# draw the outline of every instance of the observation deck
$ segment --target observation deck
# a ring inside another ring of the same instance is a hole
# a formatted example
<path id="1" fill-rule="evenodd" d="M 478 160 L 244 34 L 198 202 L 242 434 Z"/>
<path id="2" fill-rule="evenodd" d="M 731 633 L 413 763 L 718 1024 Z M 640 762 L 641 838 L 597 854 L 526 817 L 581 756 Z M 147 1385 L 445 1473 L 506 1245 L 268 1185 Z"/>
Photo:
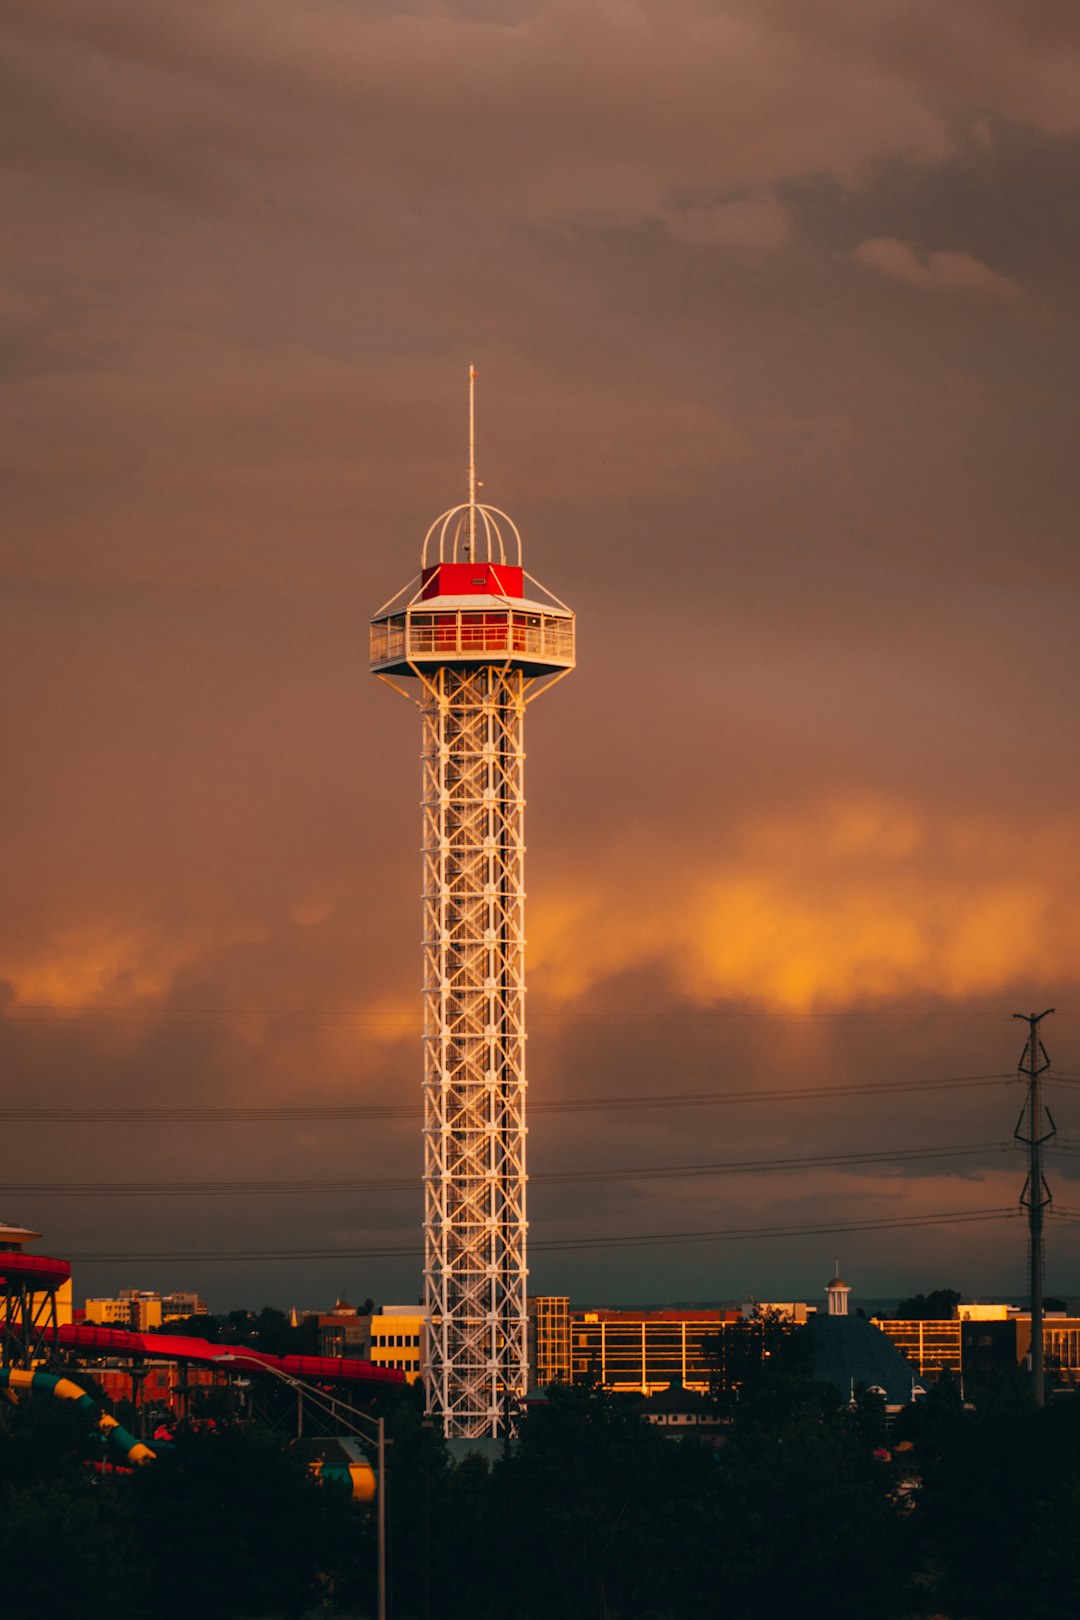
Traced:
<path id="1" fill-rule="evenodd" d="M 452 509 L 433 524 L 423 544 L 421 574 L 372 618 L 370 634 L 371 669 L 377 674 L 415 675 L 447 665 L 466 667 L 493 664 L 516 669 L 534 677 L 569 671 L 575 664 L 575 624 L 573 612 L 523 571 L 520 534 L 510 518 L 491 507 L 468 504 Z M 538 596 L 526 595 L 526 584 Z"/>

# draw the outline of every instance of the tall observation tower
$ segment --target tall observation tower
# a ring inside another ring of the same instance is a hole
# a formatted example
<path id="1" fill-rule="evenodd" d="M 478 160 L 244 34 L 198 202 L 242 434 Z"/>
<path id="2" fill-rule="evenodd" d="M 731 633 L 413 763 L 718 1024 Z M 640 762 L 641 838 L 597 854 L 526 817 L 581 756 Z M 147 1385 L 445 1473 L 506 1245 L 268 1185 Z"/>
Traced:
<path id="1" fill-rule="evenodd" d="M 574 614 L 523 570 L 520 532 L 505 512 L 478 502 L 475 466 L 475 371 L 470 370 L 468 500 L 435 519 L 422 544 L 420 575 L 376 614 L 371 623 L 372 672 L 416 703 L 422 714 L 425 1290 L 429 1319 L 428 1413 L 441 1419 L 447 1438 L 496 1436 L 506 1431 L 510 1398 L 524 1393 L 527 1384 L 524 889 L 524 717 L 528 703 L 574 667 Z M 397 677 L 414 677 L 418 687 L 400 685 Z"/>

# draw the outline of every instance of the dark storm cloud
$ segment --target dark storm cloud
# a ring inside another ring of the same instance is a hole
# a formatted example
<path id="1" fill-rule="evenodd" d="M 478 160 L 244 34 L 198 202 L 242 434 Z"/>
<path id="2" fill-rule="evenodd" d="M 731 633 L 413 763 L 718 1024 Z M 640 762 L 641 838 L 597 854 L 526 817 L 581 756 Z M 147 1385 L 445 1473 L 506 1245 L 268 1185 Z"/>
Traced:
<path id="1" fill-rule="evenodd" d="M 15 1100 L 411 1100 L 417 1093 L 416 717 L 365 673 L 364 620 L 413 570 L 422 530 L 463 491 L 462 377 L 470 358 L 481 366 L 481 472 L 492 498 L 522 521 L 530 567 L 580 611 L 581 669 L 530 715 L 531 1077 L 538 1098 L 997 1071 L 1015 1061 L 1014 1006 L 1076 1003 L 1080 870 L 1076 849 L 1076 278 L 1080 31 L 1068 6 L 794 3 L 158 5 L 15 0 L 0 40 L 3 243 L 0 300 L 7 872 L 0 948 L 7 1088 Z M 533 1169 L 764 1157 L 807 1147 L 996 1141 L 1013 1099 L 965 1093 L 916 1108 L 868 1098 L 858 1107 L 534 1118 Z M 979 1155 L 948 1170 L 533 1188 L 536 1234 L 668 1230 L 1009 1202 L 1014 1167 Z M 412 1125 L 341 1131 L 25 1133 L 22 1176 L 369 1175 L 419 1164 Z M 54 1248 L 340 1245 L 410 1240 L 416 1198 L 33 1205 L 0 1214 L 41 1224 Z M 534 1260 L 534 1283 L 651 1296 L 808 1290 L 826 1237 L 775 1249 L 705 1248 Z M 902 1289 L 945 1281 L 1011 1288 L 1017 1275 L 976 1226 L 933 1239 L 947 1276 L 926 1276 L 909 1240 L 865 1237 L 852 1260 Z M 348 1282 L 334 1267 L 266 1271 L 266 1295 L 295 1299 Z M 414 1268 L 371 1263 L 372 1286 L 412 1297 Z M 1065 1068 L 1078 1026 L 1062 1017 L 1052 1047 Z M 219 1300 L 264 1286 L 230 1270 Z"/>

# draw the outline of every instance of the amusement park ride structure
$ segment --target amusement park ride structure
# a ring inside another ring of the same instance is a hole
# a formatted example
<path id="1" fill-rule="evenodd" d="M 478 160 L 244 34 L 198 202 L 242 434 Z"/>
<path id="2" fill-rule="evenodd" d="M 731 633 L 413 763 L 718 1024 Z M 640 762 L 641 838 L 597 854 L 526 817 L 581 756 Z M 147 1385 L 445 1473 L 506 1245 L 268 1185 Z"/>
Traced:
<path id="1" fill-rule="evenodd" d="M 22 1245 L 40 1234 L 0 1223 L 0 1368 L 53 1370 L 64 1359 L 137 1363 L 153 1361 L 192 1364 L 225 1371 L 237 1358 L 236 1347 L 186 1335 L 146 1333 L 61 1320 L 57 1297 L 71 1279 L 71 1264 L 67 1260 L 22 1252 Z M 364 1358 L 290 1354 L 279 1356 L 244 1348 L 245 1365 L 270 1376 L 309 1379 L 328 1386 L 352 1386 L 370 1393 L 404 1386 L 406 1376 L 396 1369 L 381 1367 Z"/>
<path id="2" fill-rule="evenodd" d="M 231 1382 L 235 1368 L 288 1385 L 298 1396 L 298 1437 L 303 1431 L 304 1400 L 336 1429 L 347 1428 L 356 1435 L 358 1421 L 374 1434 L 376 1467 L 359 1457 L 336 1458 L 329 1448 L 340 1451 L 349 1444 L 341 1437 L 316 1442 L 318 1454 L 308 1467 L 320 1480 L 339 1480 L 350 1488 L 355 1501 L 376 1501 L 378 1620 L 386 1620 L 386 1495 L 384 1419 L 361 1411 L 341 1397 L 341 1387 L 365 1396 L 405 1386 L 404 1373 L 357 1358 L 292 1355 L 279 1356 L 184 1335 L 141 1333 L 62 1320 L 57 1295 L 70 1286 L 71 1268 L 69 1261 L 22 1252 L 23 1244 L 41 1234 L 0 1223 L 0 1400 L 18 1401 L 25 1396 L 50 1396 L 83 1410 L 95 1424 L 112 1458 L 94 1466 L 132 1468 L 155 1462 L 159 1454 L 130 1432 L 70 1375 L 73 1363 L 117 1361 L 131 1365 L 135 1389 L 146 1366 L 172 1362 L 184 1375 L 182 1388 L 187 1389 L 186 1368 L 193 1365 L 212 1369 L 220 1381 Z M 136 1391 L 134 1401 L 145 1414 Z"/>
<path id="3" fill-rule="evenodd" d="M 494 1437 L 506 1432 L 510 1405 L 527 1387 L 524 944 L 524 717 L 527 704 L 575 667 L 575 622 L 572 610 L 523 571 L 520 531 L 504 512 L 476 500 L 475 371 L 470 368 L 468 500 L 436 518 L 423 541 L 420 574 L 370 621 L 372 672 L 419 706 L 422 718 L 425 1286 L 428 1327 L 427 1407 L 451 1440 Z M 401 676 L 415 679 L 420 694 L 399 684 Z"/>
<path id="4" fill-rule="evenodd" d="M 70 1284 L 71 1266 L 67 1260 L 21 1252 L 24 1244 L 39 1237 L 37 1232 L 0 1223 L 0 1367 L 26 1369 L 52 1360 L 59 1330 L 58 1294 Z"/>

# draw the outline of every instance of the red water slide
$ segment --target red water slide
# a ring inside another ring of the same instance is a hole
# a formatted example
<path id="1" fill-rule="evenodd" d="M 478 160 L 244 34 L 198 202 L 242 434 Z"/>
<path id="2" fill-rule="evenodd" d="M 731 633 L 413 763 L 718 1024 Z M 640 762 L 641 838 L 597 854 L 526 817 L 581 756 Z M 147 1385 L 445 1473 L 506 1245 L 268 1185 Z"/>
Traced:
<path id="1" fill-rule="evenodd" d="M 374 1389 L 403 1386 L 406 1376 L 399 1370 L 381 1367 L 365 1359 L 291 1355 L 277 1357 L 241 1346 L 213 1343 L 194 1337 L 158 1333 L 144 1334 L 111 1328 L 74 1324 L 59 1327 L 59 1343 L 64 1349 L 117 1357 L 189 1362 L 207 1366 L 221 1365 L 221 1370 L 275 1373 L 322 1383 L 346 1383 Z"/>

